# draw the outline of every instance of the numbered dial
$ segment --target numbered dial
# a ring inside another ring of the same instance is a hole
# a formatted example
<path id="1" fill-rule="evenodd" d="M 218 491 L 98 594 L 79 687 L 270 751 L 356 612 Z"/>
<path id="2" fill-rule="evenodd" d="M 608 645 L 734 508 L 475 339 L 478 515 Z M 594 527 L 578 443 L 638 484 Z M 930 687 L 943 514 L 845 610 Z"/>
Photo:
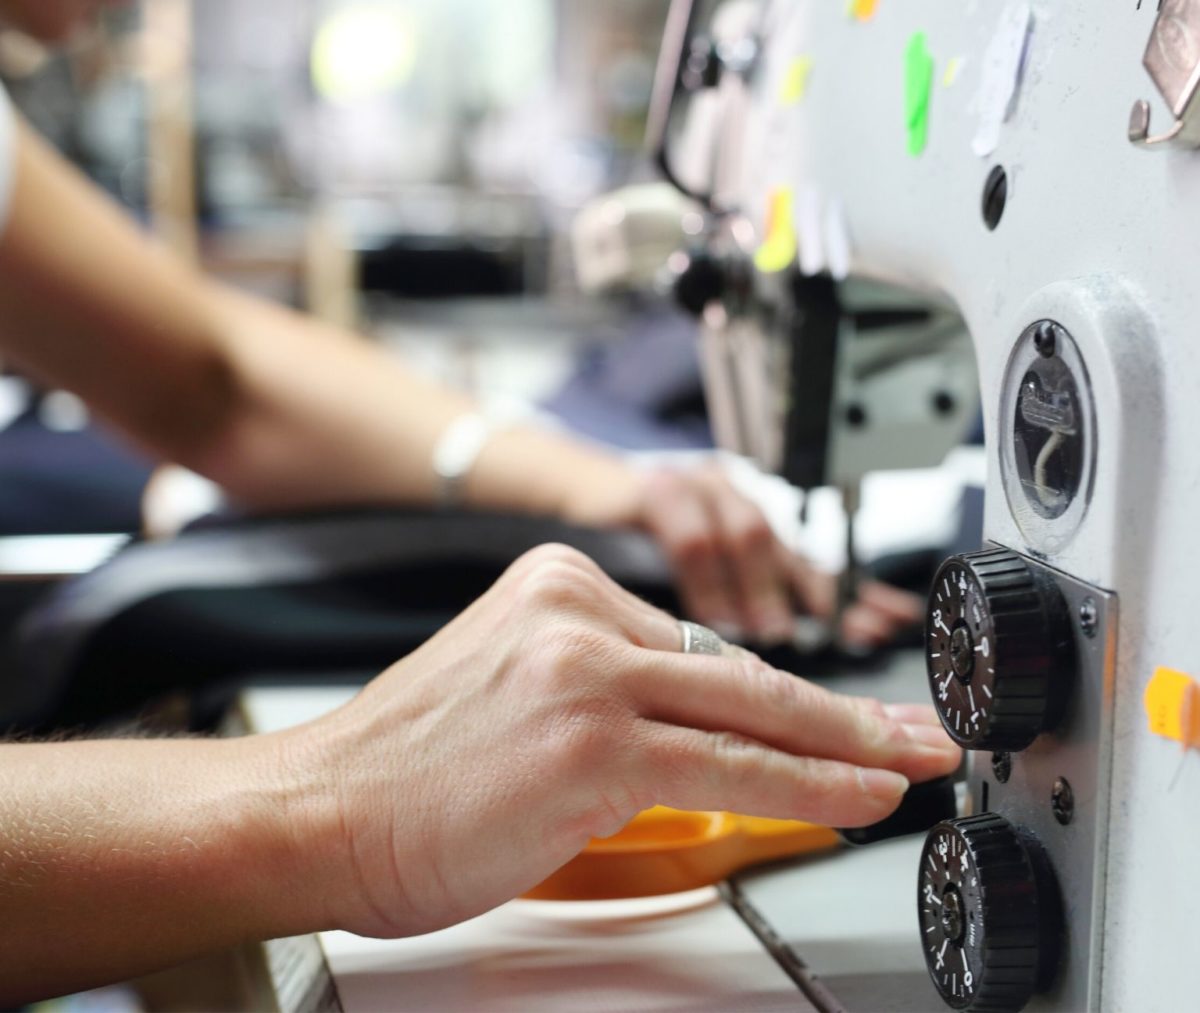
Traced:
<path id="1" fill-rule="evenodd" d="M 1041 984 L 1054 933 L 1046 925 L 1048 904 L 1042 901 L 1032 842 L 1025 843 L 1008 821 L 991 813 L 939 823 L 929 834 L 922 853 L 918 886 L 918 905 L 922 945 L 931 979 L 944 1001 L 954 1009 L 996 1013 L 1021 1010 Z"/>
<path id="2" fill-rule="evenodd" d="M 1049 578 L 1038 575 L 1020 555 L 999 549 L 953 557 L 938 570 L 931 593 L 926 627 L 927 667 L 934 702 L 946 731 L 967 749 L 1021 750 L 1059 721 L 1069 688 L 1071 671 L 1070 632 L 1063 595 Z"/>

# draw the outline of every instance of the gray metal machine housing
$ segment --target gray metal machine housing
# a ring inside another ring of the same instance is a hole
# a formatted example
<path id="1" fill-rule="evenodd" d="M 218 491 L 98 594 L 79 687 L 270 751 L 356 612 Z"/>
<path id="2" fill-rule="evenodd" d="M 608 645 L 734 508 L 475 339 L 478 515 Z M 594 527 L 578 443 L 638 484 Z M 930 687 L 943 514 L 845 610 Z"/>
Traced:
<path id="1" fill-rule="evenodd" d="M 1200 869 L 1193 860 L 1199 827 L 1200 760 L 1150 732 L 1141 698 L 1158 666 L 1200 674 L 1200 640 L 1194 628 L 1194 569 L 1200 562 L 1200 285 L 1200 153 L 1191 148 L 1200 68 L 1200 5 L 1192 0 L 1098 4 L 1086 1 L 882 0 L 869 20 L 851 17 L 844 2 L 769 0 L 754 23 L 759 56 L 727 125 L 715 194 L 744 246 L 749 233 L 762 240 L 772 195 L 781 189 L 844 210 L 852 276 L 904 287 L 957 309 L 975 341 L 989 458 L 985 537 L 1053 570 L 1073 609 L 1094 602 L 1098 633 L 1081 641 L 1080 677 L 1064 725 L 1015 759 L 1011 781 L 997 785 L 987 756 L 976 757 L 970 785 L 977 805 L 987 782 L 987 806 L 1045 839 L 1064 891 L 1066 954 L 1058 983 L 1029 1009 L 1175 1011 L 1196 1006 L 1194 971 L 1186 958 L 1200 901 Z M 1085 500 L 1061 522 L 1021 523 L 1003 486 L 1010 436 L 1012 365 L 1030 325 L 1052 320 L 1072 336 L 1094 413 L 1094 460 Z M 996 87 L 995 41 L 1027 8 L 1029 27 L 993 148 L 974 144 Z M 935 62 L 925 150 L 909 151 L 904 52 L 919 32 Z M 1076 817 L 1066 828 L 1054 821 L 1047 792 L 1064 775 L 1076 790 Z M 988 223 L 980 210 L 997 166 L 1006 172 L 1007 198 L 998 221 Z M 802 98 L 780 98 L 800 59 L 809 67 Z M 1135 128 L 1171 118 L 1179 127 L 1165 144 Z M 798 220 L 799 245 L 825 242 Z"/>

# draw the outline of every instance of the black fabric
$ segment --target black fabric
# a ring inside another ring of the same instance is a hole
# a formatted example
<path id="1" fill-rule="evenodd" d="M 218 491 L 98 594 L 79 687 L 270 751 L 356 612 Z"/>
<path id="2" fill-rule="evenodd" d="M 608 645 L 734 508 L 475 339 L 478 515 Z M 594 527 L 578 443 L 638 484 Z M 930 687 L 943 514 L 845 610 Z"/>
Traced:
<path id="1" fill-rule="evenodd" d="M 178 690 L 204 700 L 246 680 L 326 683 L 341 675 L 363 682 L 427 640 L 494 583 L 512 561 L 536 545 L 555 541 L 577 547 L 636 595 L 677 615 L 679 610 L 668 567 L 653 541 L 637 533 L 592 531 L 534 518 L 464 513 L 410 513 L 372 510 L 340 515 L 209 521 L 167 543 L 135 544 L 93 572 L 53 589 L 20 623 L 0 662 L 0 732 L 85 728 L 135 713 L 153 699 Z M 774 666 L 807 675 L 836 674 L 869 669 L 873 660 L 832 650 L 802 657 L 788 647 L 762 652 Z M 931 551 L 878 561 L 875 574 L 924 593 L 941 553 Z"/>
<path id="2" fill-rule="evenodd" d="M 140 524 L 140 500 L 153 465 L 94 428 L 65 433 L 47 430 L 31 412 L 0 433 L 0 533 L 7 535 L 125 533 L 137 530 Z"/>
<path id="3" fill-rule="evenodd" d="M 0 725 L 22 730 L 88 726 L 136 711 L 148 701 L 173 690 L 193 691 L 274 673 L 325 681 L 329 672 L 353 670 L 373 674 L 415 649 L 493 584 L 511 562 L 532 546 L 553 541 L 577 546 L 638 595 L 670 610 L 677 608 L 667 568 L 651 541 L 634 533 L 589 531 L 534 518 L 463 514 L 419 514 L 368 511 L 352 515 L 236 521 L 188 532 L 169 543 L 135 545 L 92 573 L 64 585 L 22 622 L 6 659 L 0 697 Z"/>

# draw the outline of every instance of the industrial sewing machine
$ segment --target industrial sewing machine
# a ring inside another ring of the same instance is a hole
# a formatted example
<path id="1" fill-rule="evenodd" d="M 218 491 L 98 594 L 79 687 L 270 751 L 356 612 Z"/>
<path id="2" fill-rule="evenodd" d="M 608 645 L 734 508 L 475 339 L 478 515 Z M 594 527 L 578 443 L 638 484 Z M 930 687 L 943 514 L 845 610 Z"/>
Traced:
<path id="1" fill-rule="evenodd" d="M 950 1008 L 976 1010 L 1184 1010 L 1197 1006 L 1189 955 L 1200 888 L 1196 864 L 1199 696 L 1200 648 L 1191 625 L 1193 568 L 1199 560 L 1200 294 L 1194 279 L 1200 256 L 1200 0 L 1114 1 L 773 0 L 720 6 L 675 0 L 668 25 L 651 132 L 664 174 L 704 210 L 691 254 L 678 262 L 681 287 L 703 320 L 718 429 L 724 441 L 803 485 L 848 484 L 873 465 L 868 437 L 891 431 L 885 461 L 940 454 L 974 408 L 951 344 L 959 319 L 974 342 L 989 454 L 984 547 L 944 563 L 930 593 L 926 648 L 929 692 L 949 733 L 971 752 L 966 811 L 933 827 L 912 869 L 912 938 L 919 942 L 933 987 Z M 895 368 L 908 350 L 916 371 L 872 388 L 869 359 Z M 881 324 L 889 349 L 880 352 L 863 320 Z M 764 937 L 789 938 L 765 916 Z"/>

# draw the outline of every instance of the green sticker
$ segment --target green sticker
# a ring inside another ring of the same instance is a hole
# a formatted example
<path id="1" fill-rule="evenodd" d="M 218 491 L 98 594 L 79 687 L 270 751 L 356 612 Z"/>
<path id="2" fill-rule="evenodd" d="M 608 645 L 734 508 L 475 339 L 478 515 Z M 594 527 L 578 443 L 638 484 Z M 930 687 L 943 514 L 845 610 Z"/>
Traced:
<path id="1" fill-rule="evenodd" d="M 926 34 L 918 31 L 912 35 L 905 53 L 905 106 L 909 153 L 915 157 L 923 153 L 927 142 L 930 101 L 934 77 L 934 60 L 928 49 Z"/>

